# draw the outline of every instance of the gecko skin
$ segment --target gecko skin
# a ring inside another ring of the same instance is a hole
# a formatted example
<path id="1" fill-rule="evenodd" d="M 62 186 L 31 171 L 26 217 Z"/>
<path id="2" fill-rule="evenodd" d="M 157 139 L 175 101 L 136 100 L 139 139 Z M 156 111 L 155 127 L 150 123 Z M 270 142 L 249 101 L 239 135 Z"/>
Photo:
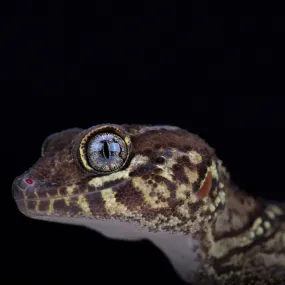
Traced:
<path id="1" fill-rule="evenodd" d="M 171 126 L 121 125 L 106 124 L 97 125 L 85 130 L 77 128 L 69 129 L 49 136 L 43 143 L 41 157 L 32 168 L 14 180 L 12 188 L 13 196 L 20 211 L 28 217 L 54 222 L 76 224 L 96 230 L 108 237 L 117 239 L 134 240 L 147 239 L 153 242 L 169 259 L 175 270 L 183 280 L 192 284 L 285 284 L 285 205 L 254 198 L 238 188 L 230 179 L 229 174 L 213 150 L 203 139 L 180 128 Z"/>

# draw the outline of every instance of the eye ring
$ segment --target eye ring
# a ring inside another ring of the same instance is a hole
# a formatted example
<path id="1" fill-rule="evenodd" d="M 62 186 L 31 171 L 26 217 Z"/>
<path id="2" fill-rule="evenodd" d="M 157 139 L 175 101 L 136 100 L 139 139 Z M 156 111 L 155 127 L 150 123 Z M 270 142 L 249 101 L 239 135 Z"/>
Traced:
<path id="1" fill-rule="evenodd" d="M 107 125 L 100 125 L 90 128 L 82 133 L 78 139 L 75 147 L 77 150 L 77 157 L 81 166 L 84 170 L 89 172 L 106 174 L 118 171 L 124 167 L 129 159 L 131 151 L 131 139 L 124 129 L 117 125 L 109 124 Z"/>

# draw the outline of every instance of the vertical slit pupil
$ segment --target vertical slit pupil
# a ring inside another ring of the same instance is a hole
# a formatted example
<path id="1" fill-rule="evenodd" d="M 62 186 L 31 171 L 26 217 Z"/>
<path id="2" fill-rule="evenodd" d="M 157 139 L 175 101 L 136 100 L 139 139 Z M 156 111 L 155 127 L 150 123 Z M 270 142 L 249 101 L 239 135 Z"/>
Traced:
<path id="1" fill-rule="evenodd" d="M 107 141 L 104 141 L 103 152 L 104 157 L 107 159 L 109 159 L 110 156 L 109 145 Z"/>

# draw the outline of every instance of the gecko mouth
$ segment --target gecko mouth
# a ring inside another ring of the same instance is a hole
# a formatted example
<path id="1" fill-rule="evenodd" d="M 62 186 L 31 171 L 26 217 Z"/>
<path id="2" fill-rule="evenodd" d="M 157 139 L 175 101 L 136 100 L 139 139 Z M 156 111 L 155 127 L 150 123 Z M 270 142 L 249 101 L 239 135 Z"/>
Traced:
<path id="1" fill-rule="evenodd" d="M 35 218 L 48 215 L 52 216 L 56 214 L 57 211 L 63 211 L 63 214 L 68 208 L 75 216 L 80 210 L 74 206 L 68 205 L 68 203 L 64 201 L 76 201 L 81 194 L 82 197 L 82 193 L 62 195 L 61 196 L 57 195 L 50 196 L 48 195 L 49 189 L 42 187 L 37 183 L 39 185 L 26 185 L 23 182 L 23 178 L 16 178 L 12 185 L 12 195 L 15 201 L 20 212 L 28 217 Z M 93 194 L 89 192 L 83 194 Z M 39 192 L 40 194 L 46 196 L 39 196 Z"/>
<path id="2" fill-rule="evenodd" d="M 66 198 L 70 198 L 77 197 L 83 194 L 87 196 L 96 192 L 100 192 L 108 188 L 120 187 L 127 183 L 127 181 L 119 180 L 114 184 L 110 186 L 110 183 L 101 186 L 88 191 L 78 192 L 77 193 L 63 194 L 59 193 L 59 187 L 55 186 L 52 190 L 53 194 L 47 186 L 43 186 L 38 182 L 34 183 L 34 185 L 27 185 L 27 183 L 23 183 L 23 179 L 21 177 L 17 177 L 14 181 L 12 185 L 12 195 L 15 201 L 43 201 L 53 199 Z"/>
<path id="3" fill-rule="evenodd" d="M 27 173 L 18 177 L 13 181 L 12 188 L 12 195 L 16 203 L 19 210 L 25 215 L 30 217 L 47 215 L 51 216 L 58 215 L 64 215 L 67 213 L 72 216 L 75 216 L 82 212 L 82 209 L 89 209 L 86 215 L 91 215 L 90 212 L 93 208 L 98 212 L 104 212 L 103 206 L 104 202 L 101 194 L 102 190 L 119 187 L 120 189 L 122 185 L 128 181 L 119 180 L 114 183 L 107 182 L 99 187 L 84 188 L 80 191 L 60 192 L 61 188 L 60 185 L 53 184 L 36 180 Z"/>
<path id="4" fill-rule="evenodd" d="M 47 197 L 31 198 L 22 198 L 24 197 L 19 198 L 25 191 L 25 189 L 22 189 L 18 186 L 13 184 L 12 189 L 12 195 L 15 201 L 17 202 L 21 202 L 26 201 L 26 202 L 31 201 L 49 201 L 52 199 L 72 198 L 82 195 L 82 193 L 65 195 L 59 195 Z M 84 193 L 85 195 L 92 194 L 95 192 L 94 190 L 94 192 L 90 192 Z M 37 191 L 36 187 L 35 189 L 35 193 Z"/>

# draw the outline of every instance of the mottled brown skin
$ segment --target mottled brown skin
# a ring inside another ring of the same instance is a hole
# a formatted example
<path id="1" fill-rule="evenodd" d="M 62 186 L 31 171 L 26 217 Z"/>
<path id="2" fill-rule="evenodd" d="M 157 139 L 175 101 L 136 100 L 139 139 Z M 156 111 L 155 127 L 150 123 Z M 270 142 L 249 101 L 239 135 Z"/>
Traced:
<path id="1" fill-rule="evenodd" d="M 199 266 L 194 279 L 198 284 L 204 280 L 211 284 L 280 284 L 285 281 L 285 206 L 252 197 L 233 184 L 226 169 L 222 166 L 222 162 L 216 157 L 215 152 L 205 141 L 197 136 L 179 128 L 166 126 L 114 125 L 98 125 L 87 130 L 77 129 L 66 130 L 48 137 L 43 144 L 42 156 L 32 168 L 13 182 L 13 195 L 21 212 L 31 218 L 52 217 L 63 217 L 67 220 L 85 219 L 106 220 L 113 218 L 145 228 L 151 232 L 164 232 L 193 237 L 198 242 L 199 248 L 195 253 Z M 120 131 L 130 139 L 130 153 L 125 165 L 118 171 L 107 173 L 99 173 L 85 168 L 78 150 L 82 148 L 81 156 L 85 154 L 84 145 L 79 145 L 85 136 L 104 127 Z M 32 186 L 25 182 L 26 178 L 32 179 Z"/>

